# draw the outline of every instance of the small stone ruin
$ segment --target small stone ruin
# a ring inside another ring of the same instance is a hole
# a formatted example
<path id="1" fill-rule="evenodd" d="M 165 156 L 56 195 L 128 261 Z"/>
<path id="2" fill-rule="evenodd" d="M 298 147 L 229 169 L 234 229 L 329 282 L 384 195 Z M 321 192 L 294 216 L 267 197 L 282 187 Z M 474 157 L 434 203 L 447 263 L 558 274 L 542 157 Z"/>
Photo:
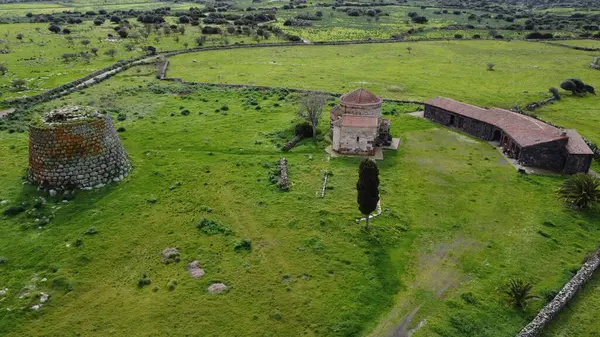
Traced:
<path id="1" fill-rule="evenodd" d="M 29 163 L 28 178 L 31 183 L 38 184 L 43 188 L 61 190 L 85 189 L 95 187 L 101 187 L 112 181 L 118 181 L 127 176 L 131 168 L 130 162 L 117 134 L 111 119 L 108 115 L 103 115 L 93 108 L 89 107 L 70 106 L 53 110 L 45 115 L 38 121 L 34 122 L 30 125 L 29 140 Z"/>

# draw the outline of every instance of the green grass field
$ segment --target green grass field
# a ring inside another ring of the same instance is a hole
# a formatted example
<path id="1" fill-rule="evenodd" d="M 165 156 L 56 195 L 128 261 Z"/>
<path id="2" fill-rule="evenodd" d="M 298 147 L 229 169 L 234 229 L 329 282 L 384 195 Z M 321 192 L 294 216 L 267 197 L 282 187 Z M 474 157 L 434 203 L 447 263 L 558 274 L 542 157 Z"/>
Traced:
<path id="1" fill-rule="evenodd" d="M 385 336 L 408 313 L 420 307 L 409 327 L 428 320 L 415 336 L 513 336 L 544 303 L 543 299 L 534 301 L 523 314 L 513 310 L 497 289 L 510 277 L 517 276 L 534 281 L 536 294 L 543 295 L 561 288 L 589 251 L 595 248 L 600 220 L 593 214 L 570 212 L 556 197 L 555 191 L 563 178 L 518 175 L 490 145 L 405 114 L 391 117 L 393 134 L 403 139 L 399 152 L 387 152 L 380 165 L 383 214 L 373 221 L 374 230 L 367 234 L 355 220 L 359 215 L 355 199 L 358 158 L 328 158 L 324 151 L 326 141 L 305 141 L 286 155 L 293 184 L 290 192 L 280 192 L 268 180 L 269 170 L 282 154 L 277 146 L 290 139 L 297 106 L 295 97 L 275 91 L 267 92 L 170 85 L 153 79 L 153 67 L 143 67 L 139 74 L 134 68 L 90 89 L 38 107 L 31 114 L 66 104 L 91 104 L 124 112 L 129 118 L 115 125 L 127 129 L 119 134 L 135 168 L 123 183 L 90 192 L 79 192 L 72 202 L 53 197 L 39 212 L 54 216 L 49 225 L 39 229 L 32 214 L 3 218 L 0 228 L 0 255 L 9 261 L 0 265 L 0 288 L 9 288 L 0 305 L 0 334 L 8 336 L 37 335 L 186 335 L 200 331 L 211 336 L 360 336 L 364 335 Z M 27 134 L 2 132 L 0 136 L 0 200 L 8 200 L 10 206 L 36 197 L 35 188 L 21 183 L 27 164 Z M 194 226 L 203 216 L 218 220 L 233 230 L 232 236 L 203 236 Z M 174 265 L 160 264 L 160 252 L 166 247 L 179 247 L 183 261 Z M 185 262 L 198 259 L 207 271 L 203 279 L 192 280 L 184 270 Z M 316 198 L 324 168 L 333 172 L 325 199 Z M 39 290 L 50 294 L 50 301 L 38 311 L 29 310 Z M 231 286 L 229 292 L 214 296 L 205 290 L 215 280 Z M 232 245 L 241 238 L 252 239 L 252 252 L 235 252 Z M 136 283 L 145 272 L 153 284 L 140 290 Z M 174 278 L 179 283 L 172 292 L 165 285 Z M 90 237 L 83 232 L 94 226 L 99 233 Z M 579 331 L 595 331 L 594 323 L 589 323 Z M 319 129 L 325 135 L 327 126 L 325 115 Z M 409 111 L 415 107 L 398 105 L 397 111 Z M 261 109 L 247 103 L 256 99 Z M 179 113 L 184 109 L 191 111 L 189 117 Z M 23 289 L 33 289 L 21 299 Z M 178 180 L 182 185 L 171 190 Z"/>
<path id="2" fill-rule="evenodd" d="M 451 41 L 341 46 L 309 46 L 282 48 L 268 48 L 183 54 L 170 59 L 168 76 L 183 78 L 188 81 L 251 84 L 344 92 L 360 86 L 366 87 L 386 98 L 425 100 L 437 96 L 444 96 L 474 104 L 507 108 L 543 99 L 549 97 L 548 88 L 559 87 L 560 82 L 567 78 L 577 77 L 598 87 L 600 83 L 595 70 L 588 68 L 592 53 L 578 51 L 529 42 L 475 41 Z M 595 142 L 600 143 L 597 126 L 600 121 L 598 97 L 592 95 L 581 98 L 563 92 L 563 99 L 559 102 L 536 111 L 539 116 L 564 126 L 578 129 L 581 133 Z M 494 71 L 487 71 L 487 62 L 495 63 Z"/>
<path id="3" fill-rule="evenodd" d="M 574 46 L 592 48 L 600 48 L 600 41 L 598 40 L 568 40 L 564 41 L 558 41 L 557 43 Z"/>
<path id="4" fill-rule="evenodd" d="M 25 16 L 27 13 L 40 14 L 60 13 L 64 11 L 78 11 L 83 12 L 104 9 L 108 11 L 136 9 L 140 10 L 143 9 L 145 10 L 163 7 L 170 7 L 174 10 L 186 10 L 192 7 L 201 7 L 202 5 L 184 2 L 180 3 L 175 3 L 155 1 L 139 0 L 128 0 L 121 2 L 95 2 L 91 1 L 63 3 L 20 3 L 4 4 L 0 5 L 0 19 L 4 18 L 21 17 Z"/>
<path id="5" fill-rule="evenodd" d="M 172 33 L 168 36 L 153 31 L 147 38 L 141 38 L 137 41 L 130 39 L 107 40 L 107 34 L 117 35 L 108 21 L 98 27 L 89 22 L 78 25 L 64 25 L 73 31 L 69 36 L 54 34 L 48 30 L 48 23 L 25 23 L 5 25 L 0 25 L 0 35 L 6 38 L 4 46 L 11 52 L 1 57 L 0 62 L 8 68 L 8 73 L 0 77 L 0 90 L 3 94 L 1 99 L 7 99 L 36 94 L 84 76 L 96 70 L 121 60 L 144 54 L 142 48 L 149 45 L 157 46 L 158 51 L 182 49 L 186 46 L 192 47 L 196 46 L 195 39 L 201 35 L 200 28 L 187 25 L 184 34 Z M 218 35 L 207 36 L 206 45 L 221 45 L 226 38 L 230 43 L 257 43 L 245 36 L 232 36 L 222 37 Z M 61 55 L 68 53 L 91 52 L 92 47 L 98 49 L 97 56 L 92 55 L 88 63 L 82 58 L 71 61 L 65 62 Z M 11 82 L 20 78 L 27 82 L 25 90 L 17 90 L 11 87 Z M 116 56 L 112 57 L 103 54 L 111 48 L 117 51 Z M 16 38 L 19 33 L 24 34 L 21 42 Z M 82 45 L 83 40 L 91 41 L 87 46 Z M 129 44 L 133 46 L 130 52 L 125 46 Z M 271 37 L 272 42 L 277 41 L 276 37 Z M 143 29 L 136 22 L 137 29 Z M 173 23 L 175 18 L 168 18 Z"/>

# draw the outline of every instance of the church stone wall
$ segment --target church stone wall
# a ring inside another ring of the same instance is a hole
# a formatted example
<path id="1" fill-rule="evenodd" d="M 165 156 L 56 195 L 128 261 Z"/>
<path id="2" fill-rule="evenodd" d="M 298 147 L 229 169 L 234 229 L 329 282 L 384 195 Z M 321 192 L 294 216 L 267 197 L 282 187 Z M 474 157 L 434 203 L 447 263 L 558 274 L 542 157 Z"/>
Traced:
<path id="1" fill-rule="evenodd" d="M 340 127 L 339 142 L 340 143 L 334 142 L 334 146 L 338 145 L 336 150 L 335 146 L 333 150 L 346 154 L 369 155 L 373 155 L 375 152 L 377 132 L 377 128 L 344 127 Z"/>
<path id="2" fill-rule="evenodd" d="M 29 166 L 28 177 L 30 182 L 41 185 L 45 188 L 51 188 L 67 190 L 78 188 L 99 187 L 113 180 L 117 181 L 126 176 L 131 168 L 127 155 L 121 144 L 110 117 L 96 116 L 82 120 L 38 126 L 30 125 L 29 148 Z"/>
<path id="3" fill-rule="evenodd" d="M 343 114 L 362 115 L 370 115 L 381 116 L 381 103 L 375 104 L 368 104 L 361 105 L 347 104 L 342 101 L 340 105 L 343 112 Z"/>

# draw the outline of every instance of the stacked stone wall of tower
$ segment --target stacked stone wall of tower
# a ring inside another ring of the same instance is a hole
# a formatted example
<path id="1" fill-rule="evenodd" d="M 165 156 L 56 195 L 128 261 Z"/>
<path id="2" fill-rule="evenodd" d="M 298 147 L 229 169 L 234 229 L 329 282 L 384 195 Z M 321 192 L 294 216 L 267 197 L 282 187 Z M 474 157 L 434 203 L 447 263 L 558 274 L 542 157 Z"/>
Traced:
<path id="1" fill-rule="evenodd" d="M 45 188 L 68 190 L 102 186 L 112 181 L 118 181 L 127 176 L 131 168 L 130 162 L 112 122 L 109 116 L 104 116 L 96 113 L 92 116 L 65 122 L 45 123 L 30 126 L 29 143 L 29 164 L 28 177 L 31 183 L 40 185 Z"/>

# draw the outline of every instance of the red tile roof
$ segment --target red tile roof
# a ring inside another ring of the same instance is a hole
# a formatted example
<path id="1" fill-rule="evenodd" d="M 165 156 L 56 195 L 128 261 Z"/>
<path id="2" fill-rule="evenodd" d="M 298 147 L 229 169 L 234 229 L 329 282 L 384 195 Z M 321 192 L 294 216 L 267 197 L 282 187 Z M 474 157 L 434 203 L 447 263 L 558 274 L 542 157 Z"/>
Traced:
<path id="1" fill-rule="evenodd" d="M 566 133 L 569 138 L 566 148 L 569 154 L 574 154 L 593 155 L 593 152 L 584 140 L 582 136 L 580 136 L 576 130 L 572 129 L 566 129 Z"/>
<path id="2" fill-rule="evenodd" d="M 489 109 L 485 109 L 446 98 L 438 97 L 425 102 L 429 105 L 433 106 L 467 117 L 474 119 L 496 126 L 507 134 L 522 147 L 526 147 L 567 138 L 562 130 L 531 117 L 504 109 L 495 108 Z"/>
<path id="3" fill-rule="evenodd" d="M 366 104 L 364 105 L 382 103 L 383 99 L 378 97 L 370 91 L 363 88 L 359 88 L 355 90 L 346 94 L 341 97 L 341 102 L 349 104 L 357 104 L 359 105 Z"/>
<path id="4" fill-rule="evenodd" d="M 346 114 L 341 116 L 341 126 L 344 127 L 372 128 L 378 128 L 378 117 L 371 115 L 352 115 Z"/>

